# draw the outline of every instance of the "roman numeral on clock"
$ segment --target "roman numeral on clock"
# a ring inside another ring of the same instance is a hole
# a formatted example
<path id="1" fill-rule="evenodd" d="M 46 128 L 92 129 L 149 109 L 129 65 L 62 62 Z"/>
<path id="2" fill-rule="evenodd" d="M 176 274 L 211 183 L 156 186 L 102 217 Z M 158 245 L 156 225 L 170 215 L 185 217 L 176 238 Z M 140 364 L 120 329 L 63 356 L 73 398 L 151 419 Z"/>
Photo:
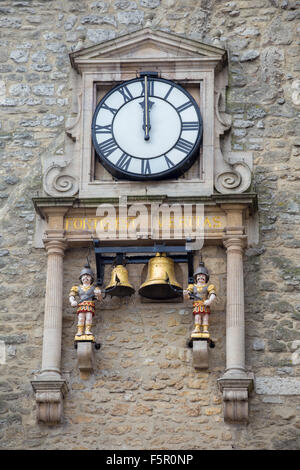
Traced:
<path id="1" fill-rule="evenodd" d="M 198 130 L 199 126 L 199 125 L 198 121 L 191 121 L 189 122 L 187 121 L 182 123 L 182 130 L 190 131 L 197 130 Z"/>
<path id="2" fill-rule="evenodd" d="M 165 160 L 167 164 L 168 168 L 170 168 L 174 167 L 174 163 L 165 155 L 164 156 Z"/>
<path id="3" fill-rule="evenodd" d="M 131 93 L 127 87 L 125 86 L 118 89 L 118 90 L 121 94 L 123 96 L 124 100 L 125 103 L 133 99 L 133 97 Z"/>
<path id="4" fill-rule="evenodd" d="M 98 134 L 103 134 L 107 133 L 112 134 L 112 124 L 107 125 L 103 126 L 95 124 L 95 133 Z"/>
<path id="5" fill-rule="evenodd" d="M 116 163 L 116 167 L 117 166 L 121 169 L 127 171 L 131 161 L 132 157 L 125 153 L 122 154 L 122 155 Z"/>
<path id="6" fill-rule="evenodd" d="M 105 142 L 98 143 L 98 147 L 101 153 L 106 157 L 107 157 L 117 149 L 118 149 L 118 146 L 116 142 L 113 138 L 111 138 L 104 141 Z"/>
<path id="7" fill-rule="evenodd" d="M 101 107 L 104 109 L 108 110 L 109 111 L 114 115 L 117 113 L 118 109 L 113 108 L 109 106 L 104 102 Z"/>
<path id="8" fill-rule="evenodd" d="M 187 101 L 187 102 L 176 108 L 179 113 L 187 109 L 192 106 L 192 102 L 191 101 Z"/>
<path id="9" fill-rule="evenodd" d="M 167 100 L 170 94 L 174 88 L 175 87 L 171 86 L 170 87 L 168 91 L 164 97 L 164 98 L 162 99 Z"/>
<path id="10" fill-rule="evenodd" d="M 144 175 L 151 174 L 150 161 L 148 160 L 142 159 L 141 162 L 141 173 Z"/>
<path id="11" fill-rule="evenodd" d="M 180 138 L 176 144 L 174 148 L 175 148 L 178 150 L 187 154 L 188 153 L 192 150 L 194 143 L 193 143 L 182 138 Z"/>
<path id="12" fill-rule="evenodd" d="M 150 79 L 149 78 L 147 82 L 148 88 L 148 96 L 154 96 L 154 81 Z M 140 96 L 144 96 L 145 94 L 145 81 L 141 82 L 142 91 Z"/>

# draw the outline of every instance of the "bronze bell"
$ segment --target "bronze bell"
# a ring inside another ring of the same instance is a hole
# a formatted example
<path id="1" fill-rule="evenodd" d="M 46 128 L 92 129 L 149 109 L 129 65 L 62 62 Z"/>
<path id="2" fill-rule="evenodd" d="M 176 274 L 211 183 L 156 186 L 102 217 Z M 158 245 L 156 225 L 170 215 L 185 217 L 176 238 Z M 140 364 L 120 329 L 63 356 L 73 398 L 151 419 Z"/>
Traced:
<path id="1" fill-rule="evenodd" d="M 182 288 L 175 278 L 175 274 L 174 261 L 170 258 L 167 257 L 165 253 L 161 254 L 157 253 L 155 257 L 151 258 L 148 264 L 148 273 L 146 281 L 140 286 L 139 294 L 144 297 L 155 300 L 163 300 L 175 298 L 182 294 Z"/>
<path id="2" fill-rule="evenodd" d="M 123 297 L 132 295 L 135 291 L 134 287 L 129 283 L 128 276 L 128 272 L 125 266 L 122 265 L 118 265 L 113 268 L 111 275 L 111 278 L 109 283 L 105 289 L 105 293 L 111 296 Z"/>

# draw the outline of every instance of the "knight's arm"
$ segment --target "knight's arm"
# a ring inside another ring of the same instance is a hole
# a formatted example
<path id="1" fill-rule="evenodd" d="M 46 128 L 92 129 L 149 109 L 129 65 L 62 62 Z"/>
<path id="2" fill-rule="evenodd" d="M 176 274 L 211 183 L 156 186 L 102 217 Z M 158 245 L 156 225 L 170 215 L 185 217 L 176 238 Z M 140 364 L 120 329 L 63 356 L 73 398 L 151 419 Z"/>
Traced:
<path id="1" fill-rule="evenodd" d="M 78 294 L 78 288 L 77 286 L 73 286 L 70 291 L 69 296 L 69 300 L 71 304 L 77 301 L 76 300 L 75 298 Z"/>
<path id="2" fill-rule="evenodd" d="M 214 285 L 209 285 L 208 288 L 208 295 L 209 295 L 208 299 L 210 303 L 210 304 L 215 300 L 216 296 L 216 290 Z"/>
<path id="3" fill-rule="evenodd" d="M 190 297 L 190 295 L 188 295 L 193 293 L 193 284 L 189 284 L 186 290 L 183 291 L 184 295 L 185 300 L 186 299 L 189 299 Z"/>

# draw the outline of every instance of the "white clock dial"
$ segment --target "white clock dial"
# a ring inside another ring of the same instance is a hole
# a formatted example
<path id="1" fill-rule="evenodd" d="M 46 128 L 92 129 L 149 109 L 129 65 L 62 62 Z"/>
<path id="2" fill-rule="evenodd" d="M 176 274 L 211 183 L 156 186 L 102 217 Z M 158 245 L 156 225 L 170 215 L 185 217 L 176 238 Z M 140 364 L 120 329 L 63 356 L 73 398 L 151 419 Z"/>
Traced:
<path id="1" fill-rule="evenodd" d="M 92 126 L 92 134 L 94 147 L 100 161 L 115 177 L 139 180 L 159 179 L 177 177 L 189 168 L 196 158 L 202 135 L 202 122 L 200 112 L 194 99 L 181 86 L 166 80 L 146 76 L 122 84 L 110 91 L 99 103 L 94 114 Z"/>

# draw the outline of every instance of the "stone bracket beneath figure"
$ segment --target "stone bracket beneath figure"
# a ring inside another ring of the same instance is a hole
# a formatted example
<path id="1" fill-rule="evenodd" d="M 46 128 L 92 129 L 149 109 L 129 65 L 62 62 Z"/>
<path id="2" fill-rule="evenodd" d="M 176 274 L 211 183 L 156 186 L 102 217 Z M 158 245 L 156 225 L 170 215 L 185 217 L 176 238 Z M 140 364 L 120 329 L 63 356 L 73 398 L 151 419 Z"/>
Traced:
<path id="1" fill-rule="evenodd" d="M 188 347 L 192 348 L 193 366 L 196 369 L 208 369 L 209 365 L 208 356 L 208 348 L 214 348 L 215 344 L 209 337 L 205 338 L 193 338 L 193 335 L 188 342 Z"/>
<path id="2" fill-rule="evenodd" d="M 65 380 L 42 379 L 44 380 L 35 380 L 31 381 L 32 386 L 35 393 L 37 406 L 37 421 L 45 424 L 53 425 L 61 423 L 63 414 L 63 399 L 67 392 L 68 388 Z"/>
<path id="3" fill-rule="evenodd" d="M 93 373 L 95 367 L 94 348 L 99 349 L 99 344 L 93 341 L 83 340 L 79 340 L 81 341 L 76 341 L 75 346 L 77 350 L 77 363 L 80 373 L 81 379 L 87 379 L 91 373 Z"/>
<path id="4" fill-rule="evenodd" d="M 193 367 L 197 369 L 207 369 L 208 367 L 208 345 L 207 341 L 195 340 L 193 342 Z"/>
<path id="5" fill-rule="evenodd" d="M 250 392 L 253 388 L 254 378 L 253 380 L 253 375 L 246 376 L 242 375 L 241 377 L 236 377 L 228 378 L 224 376 L 218 380 L 219 387 L 223 395 L 224 413 L 224 421 L 232 423 L 248 423 L 249 419 L 249 410 L 248 401 Z"/>

